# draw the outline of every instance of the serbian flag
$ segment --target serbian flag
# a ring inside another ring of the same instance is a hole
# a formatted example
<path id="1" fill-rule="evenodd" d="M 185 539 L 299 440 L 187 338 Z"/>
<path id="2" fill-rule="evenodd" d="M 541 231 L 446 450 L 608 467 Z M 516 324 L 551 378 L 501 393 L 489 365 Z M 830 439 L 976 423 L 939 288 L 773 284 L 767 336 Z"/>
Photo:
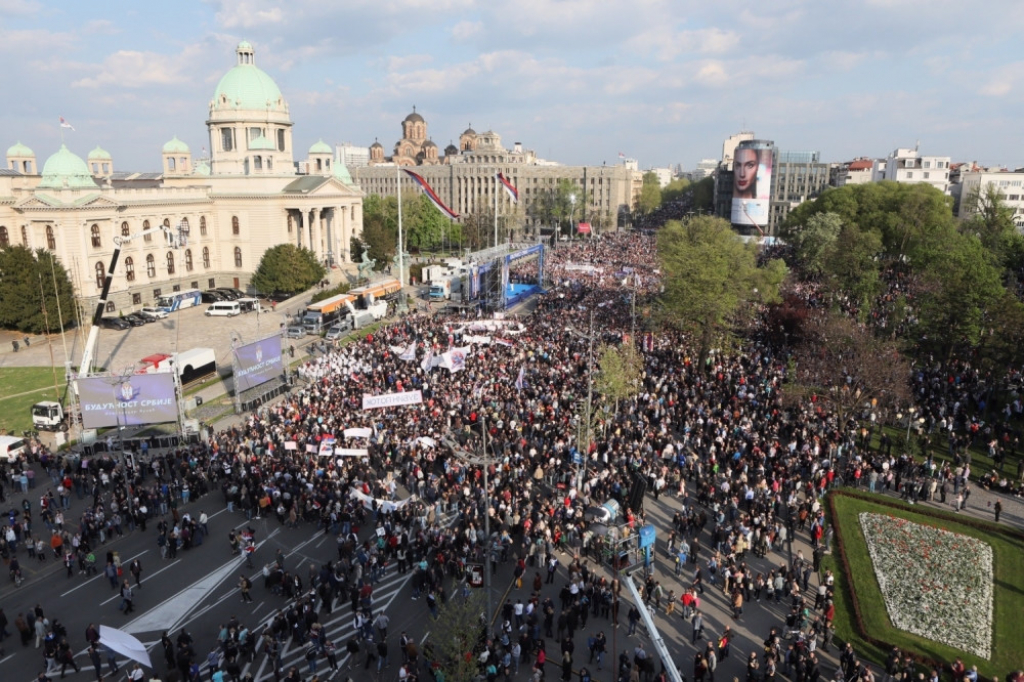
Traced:
<path id="1" fill-rule="evenodd" d="M 60 123 L 60 127 L 63 128 L 71 129 L 73 131 L 75 130 L 73 126 L 62 117 L 64 116 L 60 116 L 59 119 Z"/>
<path id="2" fill-rule="evenodd" d="M 518 374 L 515 384 L 515 387 L 520 391 L 524 388 L 525 384 L 525 365 L 521 365 Z"/>
<path id="3" fill-rule="evenodd" d="M 496 177 L 508 194 L 513 204 L 518 203 L 518 191 L 511 183 L 501 172 L 497 172 Z"/>
<path id="4" fill-rule="evenodd" d="M 440 210 L 450 218 L 456 219 L 460 216 L 445 205 L 424 178 L 414 172 L 407 169 L 403 169 L 405 173 L 409 175 L 421 188 L 432 203 Z"/>

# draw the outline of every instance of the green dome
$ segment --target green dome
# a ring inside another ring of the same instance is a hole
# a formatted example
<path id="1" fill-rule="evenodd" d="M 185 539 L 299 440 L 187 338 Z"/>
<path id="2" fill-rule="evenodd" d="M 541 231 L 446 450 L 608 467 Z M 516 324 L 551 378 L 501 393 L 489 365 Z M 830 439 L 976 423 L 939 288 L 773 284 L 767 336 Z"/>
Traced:
<path id="1" fill-rule="evenodd" d="M 249 142 L 249 150 L 261 150 L 276 151 L 276 148 L 273 143 L 264 136 L 260 135 Z"/>
<path id="2" fill-rule="evenodd" d="M 60 189 L 64 188 L 75 189 L 94 188 L 99 187 L 92 177 L 88 167 L 84 160 L 70 151 L 66 146 L 62 144 L 60 150 L 48 158 L 44 165 L 41 181 L 37 187 L 42 188 Z"/>
<path id="3" fill-rule="evenodd" d="M 309 149 L 309 154 L 332 154 L 333 152 L 330 146 L 325 143 L 320 139 L 317 143 L 313 144 Z"/>
<path id="4" fill-rule="evenodd" d="M 7 149 L 7 157 L 29 157 L 34 156 L 34 152 L 29 148 L 21 143 L 19 142 Z"/>
<path id="5" fill-rule="evenodd" d="M 180 140 L 175 136 L 163 146 L 163 153 L 189 153 L 189 149 L 188 145 Z"/>
<path id="6" fill-rule="evenodd" d="M 90 160 L 112 160 L 110 153 L 98 146 L 89 153 L 87 158 Z"/>
<path id="7" fill-rule="evenodd" d="M 206 161 L 202 160 L 195 165 L 193 169 L 193 175 L 203 176 L 207 176 L 211 175 L 211 171 L 210 167 Z"/>
<path id="8" fill-rule="evenodd" d="M 287 112 L 287 105 L 278 87 L 272 78 L 254 65 L 252 45 L 244 41 L 235 49 L 239 57 L 238 63 L 222 77 L 215 90 L 211 109 L 218 110 L 266 110 Z"/>
<path id="9" fill-rule="evenodd" d="M 333 176 L 340 181 L 347 185 L 355 185 L 345 163 L 335 162 L 333 170 Z"/>

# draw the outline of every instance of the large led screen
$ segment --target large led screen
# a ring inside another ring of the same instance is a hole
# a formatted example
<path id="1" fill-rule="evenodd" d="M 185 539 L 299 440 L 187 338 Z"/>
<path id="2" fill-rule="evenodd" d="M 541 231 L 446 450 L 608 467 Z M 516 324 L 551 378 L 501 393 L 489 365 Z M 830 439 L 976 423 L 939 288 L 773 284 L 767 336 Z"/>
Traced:
<path id="1" fill-rule="evenodd" d="M 78 388 L 83 420 L 86 429 L 163 423 L 178 421 L 178 410 L 174 387 L 174 379 L 172 373 L 137 374 L 126 377 L 90 377 L 78 379 Z"/>
<path id="2" fill-rule="evenodd" d="M 282 372 L 282 358 L 280 337 L 274 336 L 234 349 L 234 362 L 235 366 L 234 377 L 236 392 L 245 391 L 280 376 Z"/>
<path id="3" fill-rule="evenodd" d="M 771 179 L 773 159 L 771 147 L 759 149 L 747 146 L 738 146 L 735 151 L 733 169 L 733 193 L 731 209 L 731 223 L 737 225 L 764 226 L 768 224 L 769 214 Z"/>

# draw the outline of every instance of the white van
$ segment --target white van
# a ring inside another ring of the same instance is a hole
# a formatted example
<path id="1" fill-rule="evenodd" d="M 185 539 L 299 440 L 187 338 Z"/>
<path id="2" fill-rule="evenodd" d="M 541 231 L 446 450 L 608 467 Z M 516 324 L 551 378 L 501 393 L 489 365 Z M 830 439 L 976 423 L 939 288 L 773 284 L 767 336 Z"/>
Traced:
<path id="1" fill-rule="evenodd" d="M 8 436 L 0 436 L 0 460 L 6 459 L 10 463 L 16 463 L 22 457 L 26 455 L 26 443 L 23 438 Z"/>
<path id="2" fill-rule="evenodd" d="M 206 316 L 238 316 L 241 312 L 241 307 L 237 301 L 222 301 L 210 305 L 205 312 Z"/>

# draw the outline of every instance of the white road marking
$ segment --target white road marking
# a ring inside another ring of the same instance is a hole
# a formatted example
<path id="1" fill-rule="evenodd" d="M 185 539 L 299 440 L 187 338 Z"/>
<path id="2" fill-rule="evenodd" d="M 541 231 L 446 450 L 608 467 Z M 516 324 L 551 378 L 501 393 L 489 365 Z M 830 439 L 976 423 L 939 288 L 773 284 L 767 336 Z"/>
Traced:
<path id="1" fill-rule="evenodd" d="M 91 582 L 97 579 L 106 577 L 102 568 L 98 568 L 98 572 L 96 576 L 87 580 L 68 591 L 60 595 L 62 597 L 66 596 L 76 591 Z M 144 551 L 127 559 L 123 563 L 129 563 L 133 560 L 147 553 L 150 550 L 144 550 Z"/>

